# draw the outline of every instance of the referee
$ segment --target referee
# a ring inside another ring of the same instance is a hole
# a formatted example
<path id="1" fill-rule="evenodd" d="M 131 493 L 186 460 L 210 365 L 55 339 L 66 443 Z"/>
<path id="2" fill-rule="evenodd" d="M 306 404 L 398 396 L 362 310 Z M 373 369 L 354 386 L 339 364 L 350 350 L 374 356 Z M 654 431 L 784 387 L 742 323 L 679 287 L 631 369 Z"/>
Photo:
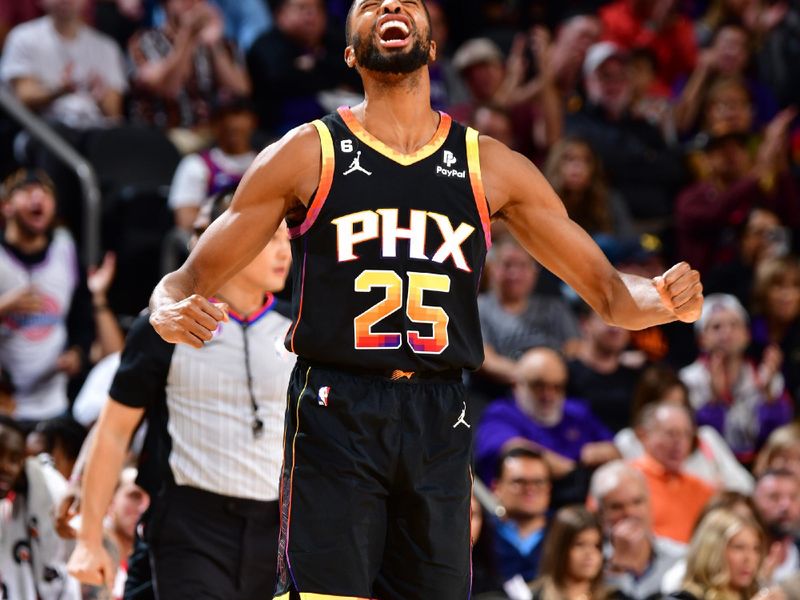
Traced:
<path id="1" fill-rule="evenodd" d="M 144 417 L 149 429 L 140 458 L 138 482 L 152 497 L 151 507 L 143 521 L 143 537 L 149 548 L 155 599 L 166 600 L 196 599 L 235 600 L 262 599 L 274 589 L 279 525 L 278 484 L 282 458 L 282 439 L 286 388 L 295 357 L 284 349 L 282 341 L 290 321 L 276 311 L 272 292 L 283 288 L 291 260 L 288 233 L 284 224 L 257 257 L 218 292 L 213 299 L 227 304 L 229 318 L 201 349 L 164 342 L 151 327 L 145 313 L 136 320 L 128 336 L 109 399 L 100 416 L 83 477 L 82 520 L 77 546 L 69 562 L 70 573 L 85 583 L 96 585 L 113 582 L 114 566 L 102 546 L 102 522 L 129 445 L 130 437 Z M 212 201 L 208 223 L 228 208 L 229 194 Z"/>

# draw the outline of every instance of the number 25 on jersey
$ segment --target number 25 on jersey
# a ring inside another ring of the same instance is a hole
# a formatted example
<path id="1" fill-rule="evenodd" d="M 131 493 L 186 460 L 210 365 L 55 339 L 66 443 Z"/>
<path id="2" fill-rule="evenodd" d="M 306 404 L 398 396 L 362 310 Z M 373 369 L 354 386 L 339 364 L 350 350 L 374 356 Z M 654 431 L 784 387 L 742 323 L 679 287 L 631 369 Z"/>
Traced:
<path id="1" fill-rule="evenodd" d="M 354 320 L 355 348 L 361 350 L 399 349 L 403 342 L 402 333 L 381 333 L 373 332 L 372 328 L 382 320 L 402 308 L 404 281 L 398 273 L 390 270 L 365 270 L 355 279 L 355 291 L 365 293 L 377 288 L 385 288 L 385 298 L 359 315 Z M 408 286 L 406 306 L 406 315 L 413 323 L 428 324 L 432 325 L 432 336 L 424 336 L 418 331 L 407 331 L 407 342 L 414 352 L 421 354 L 440 354 L 449 346 L 447 326 L 450 318 L 442 308 L 423 304 L 423 294 L 426 290 L 436 292 L 450 292 L 450 277 L 443 274 L 408 272 Z"/>

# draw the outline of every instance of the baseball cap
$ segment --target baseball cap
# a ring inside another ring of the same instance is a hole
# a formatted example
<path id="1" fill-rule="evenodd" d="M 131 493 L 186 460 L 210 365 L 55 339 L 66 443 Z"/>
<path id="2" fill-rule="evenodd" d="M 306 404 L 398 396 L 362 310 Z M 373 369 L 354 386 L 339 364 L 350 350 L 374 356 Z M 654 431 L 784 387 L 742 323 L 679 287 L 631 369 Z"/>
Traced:
<path id="1" fill-rule="evenodd" d="M 608 41 L 603 41 L 592 45 L 588 50 L 585 57 L 583 65 L 583 75 L 587 76 L 595 72 L 604 62 L 613 57 L 627 58 L 627 53 L 623 48 L 612 42 Z"/>
<path id="2" fill-rule="evenodd" d="M 462 71 L 470 67 L 478 64 L 494 62 L 503 62 L 504 58 L 501 50 L 493 41 L 488 38 L 474 38 L 463 43 L 456 52 L 453 58 L 452 64 L 458 71 Z"/>

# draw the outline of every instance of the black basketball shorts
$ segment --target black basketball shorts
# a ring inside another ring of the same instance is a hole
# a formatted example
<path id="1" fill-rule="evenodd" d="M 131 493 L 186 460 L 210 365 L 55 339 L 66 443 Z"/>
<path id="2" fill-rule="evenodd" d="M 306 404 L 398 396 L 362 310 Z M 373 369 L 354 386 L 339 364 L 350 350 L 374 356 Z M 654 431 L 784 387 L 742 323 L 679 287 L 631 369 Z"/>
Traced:
<path id="1" fill-rule="evenodd" d="M 367 599 L 392 600 L 467 600 L 470 592 L 470 512 L 472 431 L 459 372 L 431 377 L 399 372 L 384 375 L 348 372 L 298 361 L 290 381 L 286 420 L 284 462 L 281 485 L 281 521 L 276 598 L 280 600 Z"/>

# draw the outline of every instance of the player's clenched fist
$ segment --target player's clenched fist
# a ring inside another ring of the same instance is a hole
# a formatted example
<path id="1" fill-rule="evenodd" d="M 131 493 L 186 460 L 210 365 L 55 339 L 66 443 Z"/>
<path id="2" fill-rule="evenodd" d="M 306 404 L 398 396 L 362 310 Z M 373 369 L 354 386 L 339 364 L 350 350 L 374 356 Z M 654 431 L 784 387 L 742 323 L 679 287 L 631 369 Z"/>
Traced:
<path id="1" fill-rule="evenodd" d="M 703 303 L 703 291 L 699 272 L 693 269 L 686 262 L 681 262 L 672 267 L 662 275 L 654 278 L 654 283 L 662 301 L 666 308 L 672 312 L 678 320 L 689 323 L 696 321 L 701 315 Z"/>
<path id="2" fill-rule="evenodd" d="M 158 334 L 166 341 L 172 343 L 184 343 L 197 348 L 201 348 L 205 342 L 210 341 L 220 322 L 228 319 L 227 313 L 228 307 L 224 303 L 216 304 L 199 295 L 195 294 L 181 301 L 163 306 L 151 313 L 149 321 Z"/>

